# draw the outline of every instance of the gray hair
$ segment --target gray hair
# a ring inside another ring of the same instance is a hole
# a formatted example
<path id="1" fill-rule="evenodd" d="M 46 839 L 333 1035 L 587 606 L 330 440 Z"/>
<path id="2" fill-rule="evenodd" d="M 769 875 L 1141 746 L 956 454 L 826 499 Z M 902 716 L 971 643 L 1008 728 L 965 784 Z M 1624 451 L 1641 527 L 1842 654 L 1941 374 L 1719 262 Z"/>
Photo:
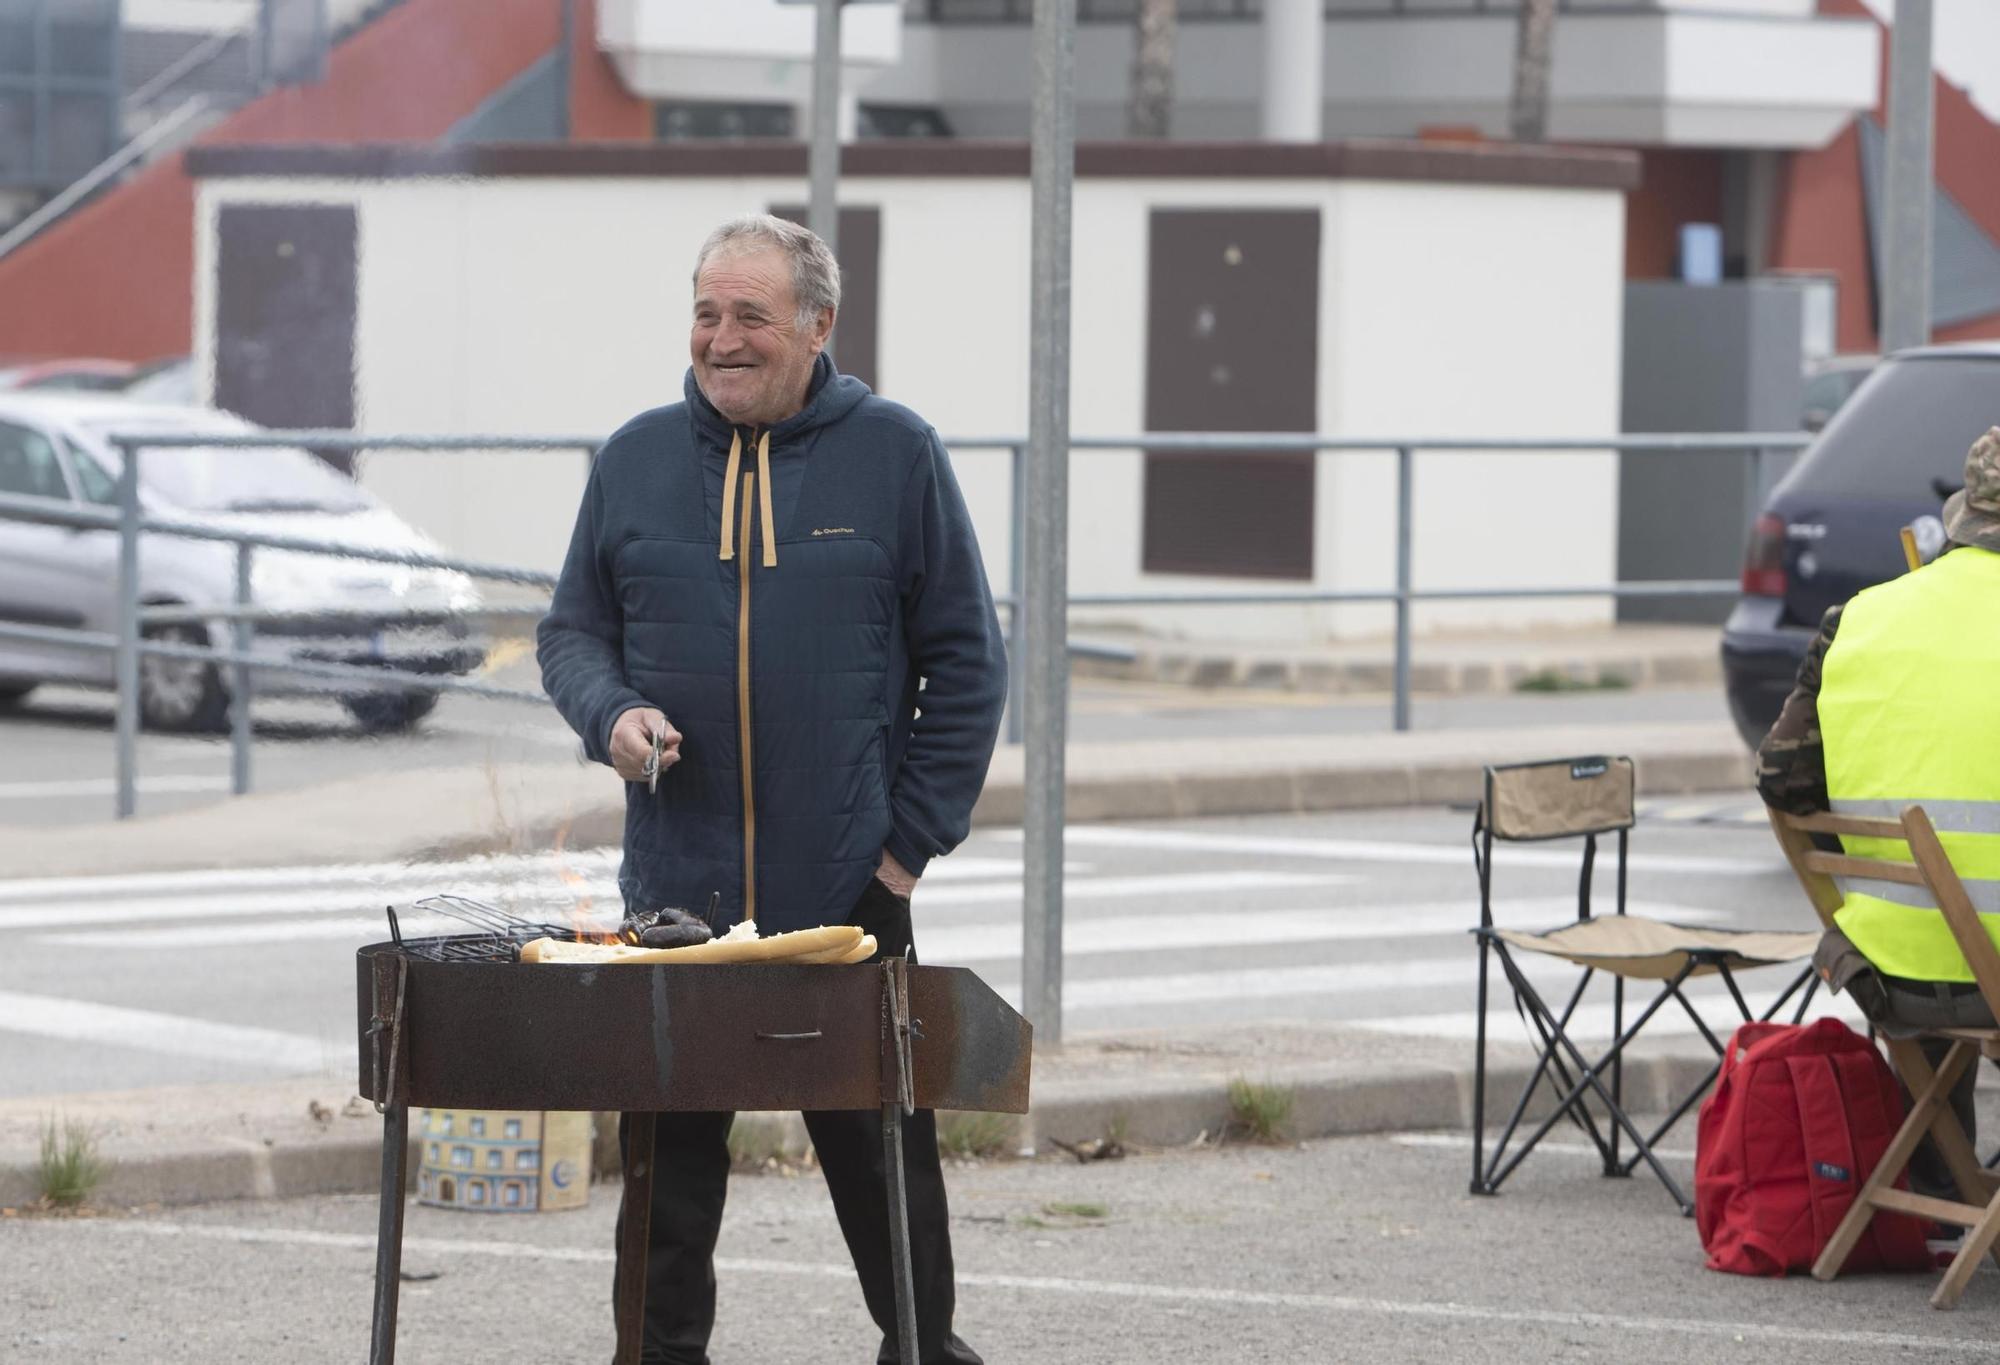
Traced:
<path id="1" fill-rule="evenodd" d="M 800 325 L 813 326 L 822 312 L 837 311 L 841 301 L 841 276 L 839 264 L 823 239 L 806 227 L 770 214 L 750 214 L 728 220 L 709 234 L 698 254 L 694 272 L 697 288 L 701 271 L 712 256 L 770 248 L 783 252 L 790 262 Z"/>

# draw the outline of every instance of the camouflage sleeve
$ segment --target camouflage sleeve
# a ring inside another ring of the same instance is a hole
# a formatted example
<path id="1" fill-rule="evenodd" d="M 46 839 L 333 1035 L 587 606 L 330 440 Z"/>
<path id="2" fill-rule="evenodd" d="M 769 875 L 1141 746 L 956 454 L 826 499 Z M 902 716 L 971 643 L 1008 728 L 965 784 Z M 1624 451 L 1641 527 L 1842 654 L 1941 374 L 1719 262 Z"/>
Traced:
<path id="1" fill-rule="evenodd" d="M 1824 758 L 1817 706 L 1824 657 L 1834 638 L 1842 609 L 1837 604 L 1826 612 L 1819 631 L 1806 652 L 1794 686 L 1772 728 L 1758 748 L 1757 787 L 1766 804 L 1791 814 L 1808 814 L 1829 809 Z"/>

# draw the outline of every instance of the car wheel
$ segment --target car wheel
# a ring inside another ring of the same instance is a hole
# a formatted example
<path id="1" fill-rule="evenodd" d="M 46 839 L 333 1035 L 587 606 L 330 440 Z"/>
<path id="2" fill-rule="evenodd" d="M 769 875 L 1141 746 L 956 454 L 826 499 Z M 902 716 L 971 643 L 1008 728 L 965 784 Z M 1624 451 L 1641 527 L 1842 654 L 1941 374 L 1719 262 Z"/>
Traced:
<path id="1" fill-rule="evenodd" d="M 38 681 L 28 680 L 7 679 L 0 681 L 0 707 L 8 707 L 21 703 L 38 685 Z"/>
<path id="2" fill-rule="evenodd" d="M 172 731 L 219 732 L 228 728 L 229 697 L 216 665 L 205 661 L 141 653 L 139 665 L 139 707 L 142 724 L 149 729 Z M 176 623 L 145 628 L 145 638 L 168 643 L 205 647 L 210 643 L 205 629 L 198 624 Z"/>
<path id="3" fill-rule="evenodd" d="M 363 730 L 370 733 L 387 733 L 408 730 L 434 709 L 439 699 L 438 693 L 414 693 L 394 692 L 369 694 L 343 699 L 343 704 Z"/>

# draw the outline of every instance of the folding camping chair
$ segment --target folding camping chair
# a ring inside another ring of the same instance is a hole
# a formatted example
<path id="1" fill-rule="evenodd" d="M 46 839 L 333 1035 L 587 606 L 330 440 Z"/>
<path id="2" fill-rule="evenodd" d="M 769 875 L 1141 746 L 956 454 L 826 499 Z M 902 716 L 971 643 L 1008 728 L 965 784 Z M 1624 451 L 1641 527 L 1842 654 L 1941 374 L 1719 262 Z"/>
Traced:
<path id="1" fill-rule="evenodd" d="M 2000 1057 L 2000 1028 L 1949 1028 L 1884 1039 L 1895 1068 L 1914 1100 L 1908 1115 L 1812 1268 L 1815 1279 L 1834 1279 L 1878 1210 L 1890 1210 L 1968 1229 L 1960 1248 L 1930 1299 L 1934 1309 L 1954 1307 L 1982 1258 L 1990 1254 L 2000 1261 L 2000 1176 L 1982 1167 L 1947 1100 L 1955 1083 L 1980 1056 Z M 1990 1010 L 2000 1020 L 2000 957 L 1923 808 L 1913 804 L 1897 819 L 1829 815 L 1798 816 L 1769 811 L 1776 836 L 1821 920 L 1829 927 L 1844 898 L 1834 878 L 1854 876 L 1890 881 L 1927 891 L 1942 913 Z M 1959 1188 L 1962 1203 L 1920 1195 L 1895 1187 L 1924 1135 L 1930 1135 Z M 1910 848 L 1912 860 L 1862 859 L 1815 847 L 1813 835 L 1841 835 L 1902 841 Z M 1924 1038 L 1949 1039 L 1952 1047 L 1934 1074 L 1919 1045 Z"/>
<path id="2" fill-rule="evenodd" d="M 1694 1205 L 1655 1154 L 1655 1146 L 1710 1087 L 1718 1071 L 1725 1046 L 1682 990 L 1690 978 L 1719 975 L 1743 1020 L 1770 1019 L 1803 987 L 1794 1020 L 1801 1019 L 1818 983 L 1808 964 L 1762 1016 L 1754 1016 L 1734 978 L 1739 971 L 1809 959 L 1819 935 L 1691 928 L 1626 913 L 1628 842 L 1635 815 L 1635 768 L 1630 758 L 1597 756 L 1488 768 L 1473 831 L 1474 860 L 1480 887 L 1479 970 L 1472 1193 L 1493 1195 L 1560 1118 L 1566 1117 L 1587 1135 L 1600 1154 L 1604 1175 L 1626 1177 L 1644 1160 L 1685 1215 Z M 1577 919 L 1541 934 L 1496 928 L 1492 915 L 1493 841 L 1525 842 L 1582 837 Z M 1681 1005 L 1719 1061 L 1650 1133 L 1642 1134 L 1624 1108 L 1624 1051 L 1670 1000 Z M 1491 1151 L 1486 1148 L 1487 1011 L 1490 961 L 1497 957 L 1519 1010 L 1539 1044 L 1539 1056 Z M 1612 1043 L 1597 1059 L 1589 1059 L 1572 1035 L 1572 1025 L 1590 982 L 1600 971 L 1613 978 Z M 1556 957 L 1582 970 L 1560 1011 L 1547 1003 L 1516 960 L 1516 953 Z M 1592 914 L 1592 883 L 1599 835 L 1617 835 L 1616 914 L 1603 918 Z M 1514 1143 L 1534 1096 L 1545 1079 L 1556 1093 L 1555 1105 L 1522 1142 Z M 1658 982 L 1658 992 L 1629 1025 L 1624 1022 L 1626 982 Z M 1631 1141 L 1632 1155 L 1621 1153 L 1621 1137 Z M 1591 1101 L 1603 1108 L 1602 1127 Z"/>

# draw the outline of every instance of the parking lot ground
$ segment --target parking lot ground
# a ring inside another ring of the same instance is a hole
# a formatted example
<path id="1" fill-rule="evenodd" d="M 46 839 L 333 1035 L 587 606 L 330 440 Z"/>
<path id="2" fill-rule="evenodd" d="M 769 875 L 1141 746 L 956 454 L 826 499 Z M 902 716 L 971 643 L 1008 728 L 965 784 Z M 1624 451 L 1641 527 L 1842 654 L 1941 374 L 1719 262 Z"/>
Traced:
<path id="1" fill-rule="evenodd" d="M 1650 1179 L 1606 1180 L 1569 1148 L 1537 1154 L 1498 1198 L 1469 1198 L 1463 1145 L 1408 1135 L 1148 1153 L 1084 1166 L 1066 1159 L 959 1166 L 948 1172 L 959 1277 L 958 1330 L 992 1362 L 1488 1362 L 1545 1361 L 1944 1362 L 2000 1359 L 2000 1275 L 1980 1273 L 1956 1312 L 1929 1309 L 1927 1276 L 1760 1280 L 1706 1272 L 1695 1232 Z M 376 1203 L 353 1196 L 95 1217 L 0 1220 L 0 1270 L 11 1306 L 0 1349 L 25 1365 L 91 1362 L 337 1361 L 362 1358 L 368 1337 Z M 561 1363 L 609 1358 L 613 1188 L 599 1186 L 585 1211 L 503 1216 L 409 1210 L 399 1358 Z M 717 1365 L 871 1361 L 879 1337 L 866 1319 L 823 1188 L 812 1172 L 736 1178 L 719 1253 L 721 1306 L 713 1353 Z"/>

